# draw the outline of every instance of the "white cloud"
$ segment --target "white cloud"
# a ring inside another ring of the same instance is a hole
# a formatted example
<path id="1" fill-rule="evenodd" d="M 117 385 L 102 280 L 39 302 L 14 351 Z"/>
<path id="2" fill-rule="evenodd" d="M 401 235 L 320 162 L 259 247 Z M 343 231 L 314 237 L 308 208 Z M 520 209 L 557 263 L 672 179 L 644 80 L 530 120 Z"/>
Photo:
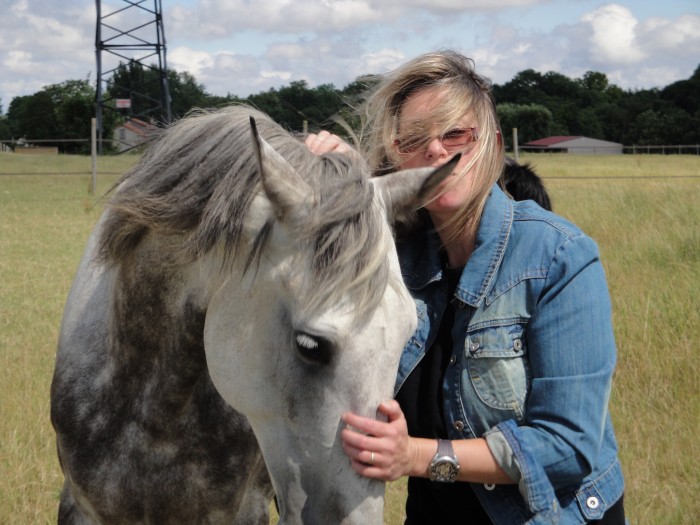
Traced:
<path id="1" fill-rule="evenodd" d="M 168 66 L 169 67 L 178 71 L 186 71 L 198 78 L 205 70 L 212 68 L 214 62 L 214 58 L 210 53 L 203 51 L 197 51 L 187 47 L 176 47 L 168 52 L 167 56 Z"/>
<path id="2" fill-rule="evenodd" d="M 395 22 L 401 17 L 420 16 L 491 13 L 503 10 L 551 3 L 551 0 L 266 0 L 262 2 L 252 2 L 248 0 L 199 0 L 182 4 L 175 5 L 168 11 L 167 24 L 179 34 L 206 39 L 216 39 L 249 30 L 269 32 L 279 34 L 295 34 L 309 32 L 328 34 L 352 29 L 362 31 L 369 25 L 375 24 L 386 26 Z M 435 25 L 425 28 L 435 31 Z"/>
<path id="3" fill-rule="evenodd" d="M 395 49 L 387 48 L 364 54 L 360 57 L 360 62 L 356 67 L 353 75 L 355 78 L 364 74 L 368 74 L 383 73 L 388 71 L 394 69 L 407 60 L 407 57 L 401 52 Z"/>
<path id="4" fill-rule="evenodd" d="M 657 17 L 651 18 L 639 25 L 639 40 L 643 49 L 649 54 L 675 54 L 698 57 L 700 49 L 700 15 L 686 14 L 674 20 Z"/>
<path id="5" fill-rule="evenodd" d="M 275 43 L 269 47 L 265 53 L 265 56 L 267 60 L 273 63 L 287 63 L 294 61 L 305 60 L 308 54 L 308 50 L 304 45 L 297 43 Z M 323 45 L 318 48 L 319 54 L 323 54 L 324 48 L 327 52 L 327 45 Z"/>
<path id="6" fill-rule="evenodd" d="M 251 30 L 283 34 L 310 32 L 327 33 L 341 31 L 367 24 L 378 22 L 385 18 L 387 11 L 367 0 L 328 0 L 319 2 L 318 0 L 267 0 L 263 2 L 251 2 L 247 0 L 200 0 L 193 8 L 178 6 L 168 16 L 168 23 L 180 34 L 201 38 L 219 38 L 233 35 L 241 31 Z"/>
<path id="7" fill-rule="evenodd" d="M 31 74 L 38 64 L 32 64 L 32 55 L 30 52 L 18 50 L 10 50 L 6 55 L 3 61 L 3 66 L 17 74 Z"/>
<path id="8" fill-rule="evenodd" d="M 497 11 L 519 7 L 527 7 L 542 4 L 552 3 L 548 0 L 376 0 L 375 2 L 383 7 L 388 6 L 399 8 L 406 11 L 417 9 L 423 9 L 428 11 L 432 11 L 436 10 L 449 12 L 478 11 Z"/>
<path id="9" fill-rule="evenodd" d="M 626 64 L 638 62 L 644 58 L 644 54 L 639 47 L 639 42 L 636 36 L 636 29 L 638 22 L 629 9 L 617 4 L 609 4 L 599 8 L 594 11 L 583 16 L 582 21 L 590 24 L 592 30 L 590 56 L 593 62 L 600 63 Z"/>
<path id="10" fill-rule="evenodd" d="M 198 81 L 206 85 L 208 92 L 223 94 L 229 93 L 244 96 L 267 89 L 272 82 L 281 84 L 285 83 L 287 77 L 285 72 L 266 74 L 261 68 L 260 60 L 255 56 L 247 54 L 236 54 L 228 52 L 219 52 L 214 57 L 213 67 L 204 71 L 202 75 L 197 77 Z"/>
<path id="11" fill-rule="evenodd" d="M 63 7 L 47 0 L 21 0 L 9 4 L 0 18 L 0 101 L 4 110 L 8 109 L 12 99 L 16 96 L 35 93 L 47 85 L 60 83 L 70 79 L 85 79 L 94 67 L 94 13 L 91 20 L 92 26 L 87 25 L 90 12 L 86 15 L 84 7 L 72 6 Z"/>
<path id="12" fill-rule="evenodd" d="M 77 54 L 78 58 L 82 59 L 90 52 L 94 42 L 85 31 L 88 21 L 83 10 L 66 7 L 61 20 L 52 9 L 46 11 L 33 5 L 30 7 L 27 0 L 23 0 L 14 4 L 10 9 L 11 17 L 0 27 L 8 40 L 12 39 L 12 48 L 16 50 L 31 46 L 33 56 L 58 57 L 64 57 L 68 54 Z M 94 25 L 94 15 L 90 21 Z M 94 57 L 94 50 L 90 55 Z"/>
<path id="13" fill-rule="evenodd" d="M 554 71 L 577 78 L 588 70 L 601 71 L 622 88 L 662 87 L 692 74 L 698 64 L 697 51 L 700 47 L 700 15 L 686 8 L 685 12 L 676 4 L 659 4 L 657 11 L 629 0 L 600 5 L 597 0 L 558 1 L 548 0 L 268 0 L 259 3 L 248 0 L 174 0 L 164 5 L 168 66 L 189 73 L 211 93 L 244 96 L 274 87 L 278 88 L 294 80 L 306 80 L 311 86 L 330 83 L 342 88 L 362 74 L 387 72 L 419 53 L 449 46 L 475 59 L 477 70 L 497 83 L 507 82 L 521 70 Z M 0 17 L 0 100 L 5 111 L 14 96 L 34 93 L 46 85 L 95 75 L 95 3 L 91 0 L 60 2 L 53 0 L 5 0 L 6 7 Z M 109 19 L 116 26 L 133 24 L 139 10 L 134 8 Z M 124 0 L 102 0 L 103 14 L 124 7 Z M 117 58 L 103 55 L 103 71 L 115 67 Z"/>

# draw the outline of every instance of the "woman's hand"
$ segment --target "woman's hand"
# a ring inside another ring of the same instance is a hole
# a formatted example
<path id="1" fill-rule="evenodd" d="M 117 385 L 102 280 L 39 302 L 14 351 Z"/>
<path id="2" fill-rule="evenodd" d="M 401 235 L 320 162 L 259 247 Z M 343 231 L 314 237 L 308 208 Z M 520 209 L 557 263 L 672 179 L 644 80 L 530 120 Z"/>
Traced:
<path id="1" fill-rule="evenodd" d="M 332 134 L 325 130 L 321 130 L 318 134 L 309 134 L 304 141 L 309 150 L 316 155 L 321 155 L 325 153 L 334 152 L 345 154 L 350 154 L 354 152 L 350 145 L 334 134 Z"/>
<path id="2" fill-rule="evenodd" d="M 341 419 L 348 426 L 341 431 L 342 447 L 351 460 L 352 467 L 357 473 L 366 477 L 388 481 L 393 481 L 403 476 L 428 477 L 429 466 L 435 455 L 437 448 L 436 439 L 419 438 L 408 436 L 406 421 L 398 403 L 392 400 L 380 404 L 379 412 L 387 417 L 387 422 L 363 417 L 350 413 L 343 414 Z M 452 440 L 452 443 L 461 468 L 457 480 L 477 483 L 500 484 L 511 484 L 517 481 L 506 474 L 495 459 L 484 438 Z"/>
<path id="3" fill-rule="evenodd" d="M 416 469 L 418 446 L 415 439 L 408 435 L 406 420 L 398 403 L 394 399 L 379 404 L 379 412 L 387 417 L 387 422 L 363 417 L 350 413 L 343 414 L 342 421 L 348 426 L 341 431 L 341 437 L 344 451 L 351 460 L 352 468 L 358 473 L 366 477 L 388 481 L 396 480 L 402 476 L 412 474 Z"/>

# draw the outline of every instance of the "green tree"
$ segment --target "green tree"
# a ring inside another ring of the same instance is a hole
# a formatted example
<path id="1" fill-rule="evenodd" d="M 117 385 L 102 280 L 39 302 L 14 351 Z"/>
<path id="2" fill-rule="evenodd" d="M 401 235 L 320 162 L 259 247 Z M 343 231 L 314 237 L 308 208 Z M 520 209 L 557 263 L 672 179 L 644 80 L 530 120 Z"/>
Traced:
<path id="1" fill-rule="evenodd" d="M 161 89 L 160 73 L 155 65 L 146 66 L 137 62 L 132 62 L 125 64 L 120 64 L 112 77 L 108 82 L 107 95 L 110 99 L 127 98 L 131 99 L 131 107 L 128 111 L 116 110 L 121 117 L 122 121 L 129 117 L 134 117 L 148 122 L 152 121 L 157 124 L 164 123 L 165 116 L 161 104 Z M 209 108 L 218 107 L 235 102 L 240 102 L 239 98 L 229 95 L 224 97 L 211 95 L 206 92 L 205 86 L 197 82 L 195 77 L 187 72 L 178 72 L 174 70 L 168 70 L 166 74 L 169 95 L 172 121 L 181 118 L 194 108 Z"/>
<path id="2" fill-rule="evenodd" d="M 272 89 L 249 97 L 248 102 L 266 113 L 274 120 L 288 130 L 295 132 L 302 132 L 305 122 L 311 132 L 321 129 L 327 129 L 340 134 L 345 134 L 344 129 L 335 123 L 335 118 L 344 106 L 343 98 L 338 90 L 331 84 L 324 84 L 311 89 L 304 80 L 290 82 L 289 86 L 278 89 Z"/>
<path id="3" fill-rule="evenodd" d="M 33 95 L 15 97 L 12 101 L 8 110 L 8 118 L 12 133 L 15 138 L 36 139 L 46 140 L 59 138 L 54 102 L 46 91 L 41 91 Z"/>
<path id="4" fill-rule="evenodd" d="M 632 123 L 632 128 L 635 138 L 634 143 L 646 145 L 663 145 L 665 141 L 665 128 L 671 124 L 671 119 L 666 115 L 658 112 L 652 109 L 648 109 L 637 116 Z"/>
<path id="5" fill-rule="evenodd" d="M 697 115 L 700 110 L 700 66 L 698 66 L 693 74 L 689 79 L 675 82 L 664 88 L 660 93 L 660 97 L 664 100 L 671 102 L 676 106 L 682 109 L 690 115 Z"/>
<path id="6" fill-rule="evenodd" d="M 518 142 L 524 143 L 551 135 L 584 135 L 627 144 L 695 144 L 700 142 L 700 66 L 689 79 L 673 83 L 664 89 L 626 91 L 610 83 L 604 73 L 588 71 L 579 79 L 572 79 L 555 72 L 540 73 L 530 69 L 525 70 L 503 85 L 493 85 L 493 91 L 507 146 L 512 142 L 511 128 L 518 127 Z M 306 123 L 310 131 L 326 129 L 348 138 L 348 130 L 360 130 L 361 124 L 356 111 L 380 78 L 372 75 L 361 76 L 340 90 L 327 83 L 312 89 L 302 80 L 251 95 L 244 100 L 230 94 L 223 96 L 210 95 L 192 74 L 169 70 L 167 74 L 173 119 L 180 118 L 194 108 L 209 108 L 245 101 L 267 113 L 289 131 L 300 132 Z M 0 139 L 44 139 L 87 138 L 90 134 L 90 120 L 94 115 L 94 89 L 87 80 L 69 81 L 46 87 L 34 95 L 14 97 L 4 118 L 0 107 Z M 162 118 L 153 111 L 160 104 L 160 77 L 155 67 L 133 62 L 119 66 L 108 83 L 107 98 L 132 98 L 131 113 L 103 112 L 103 136 L 110 137 L 116 120 L 135 115 L 158 122 Z M 83 151 L 90 146 L 86 143 L 57 143 L 62 151 Z"/>
<path id="7" fill-rule="evenodd" d="M 85 139 L 91 136 L 91 120 L 95 115 L 95 91 L 88 81 L 83 81 L 67 81 L 61 84 L 49 86 L 45 89 L 50 95 L 55 105 L 56 119 L 60 136 L 64 139 Z M 63 145 L 63 151 L 77 153 L 90 153 L 90 143 L 68 144 Z"/>
<path id="8" fill-rule="evenodd" d="M 67 139 L 86 139 L 90 137 L 91 119 L 94 115 L 94 100 L 95 92 L 87 80 L 70 80 L 62 83 L 46 86 L 36 94 L 14 98 L 8 111 L 8 121 L 12 136 L 16 139 L 23 138 L 31 140 L 45 140 L 56 139 L 56 142 L 45 144 L 57 146 L 61 152 L 72 153 L 87 153 L 90 149 L 90 142 L 63 142 Z"/>
<path id="9" fill-rule="evenodd" d="M 512 129 L 517 127 L 518 143 L 521 144 L 546 137 L 550 134 L 552 123 L 552 114 L 546 107 L 536 104 L 521 104 L 503 103 L 496 106 L 497 113 L 504 136 L 504 144 L 509 148 L 513 148 L 512 139 Z"/>
<path id="10" fill-rule="evenodd" d="M 174 120 L 181 118 L 194 108 L 202 108 L 215 107 L 231 101 L 228 97 L 214 97 L 207 95 L 204 85 L 197 82 L 194 76 L 187 72 L 177 72 L 169 69 L 168 74 L 169 91 L 171 99 L 171 113 Z"/>
<path id="11" fill-rule="evenodd" d="M 544 95 L 540 88 L 540 84 L 542 80 L 542 74 L 531 69 L 527 69 L 516 74 L 512 80 L 501 86 L 497 85 L 493 86 L 493 91 L 494 97 L 497 103 L 531 104 L 543 101 Z"/>
<path id="12" fill-rule="evenodd" d="M 278 120 L 282 115 L 281 102 L 277 89 L 271 88 L 269 90 L 255 94 L 250 95 L 245 101 L 266 114 L 267 114 L 277 122 L 281 122 Z"/>
<path id="13" fill-rule="evenodd" d="M 12 139 L 12 133 L 10 127 L 9 122 L 6 116 L 0 116 L 0 140 L 7 141 Z"/>
<path id="14" fill-rule="evenodd" d="M 542 97 L 539 103 L 545 103 L 559 99 L 577 99 L 580 95 L 580 83 L 569 78 L 562 74 L 550 71 L 542 75 L 537 86 L 538 91 L 542 92 Z"/>
<path id="15" fill-rule="evenodd" d="M 369 92 L 370 92 L 377 86 L 381 79 L 376 75 L 364 75 L 357 78 L 352 82 L 343 88 L 340 92 L 341 97 L 345 103 L 355 106 L 362 102 Z"/>
<path id="16" fill-rule="evenodd" d="M 625 131 L 628 127 L 631 119 L 627 112 L 616 102 L 603 102 L 595 108 L 595 117 L 599 124 L 601 129 L 601 139 L 619 143 L 625 143 L 624 139 Z"/>
<path id="17" fill-rule="evenodd" d="M 131 107 L 125 111 L 114 109 L 125 118 L 133 116 L 145 121 L 153 121 L 157 123 L 164 123 L 167 117 L 164 113 L 164 109 L 161 103 L 162 99 L 161 71 L 154 65 L 144 67 L 141 62 L 131 61 L 126 64 L 120 63 L 112 76 L 107 82 L 107 86 L 103 98 L 106 108 L 115 108 L 111 99 L 130 99 Z M 169 81 L 173 80 L 173 75 L 166 73 L 166 77 Z"/>
<path id="18" fill-rule="evenodd" d="M 609 85 L 607 77 L 604 73 L 591 71 L 587 71 L 580 81 L 581 86 L 585 89 L 589 91 L 602 93 L 606 91 Z"/>

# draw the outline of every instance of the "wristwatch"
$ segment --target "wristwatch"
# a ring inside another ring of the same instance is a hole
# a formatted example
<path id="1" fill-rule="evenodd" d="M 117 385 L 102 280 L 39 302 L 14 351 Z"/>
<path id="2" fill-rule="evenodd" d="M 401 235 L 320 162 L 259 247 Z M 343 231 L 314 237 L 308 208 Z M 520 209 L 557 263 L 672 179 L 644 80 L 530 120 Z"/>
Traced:
<path id="1" fill-rule="evenodd" d="M 459 463 L 455 454 L 450 440 L 437 439 L 438 445 L 437 452 L 432 461 L 429 468 L 429 474 L 431 481 L 444 482 L 455 482 L 459 471 Z"/>

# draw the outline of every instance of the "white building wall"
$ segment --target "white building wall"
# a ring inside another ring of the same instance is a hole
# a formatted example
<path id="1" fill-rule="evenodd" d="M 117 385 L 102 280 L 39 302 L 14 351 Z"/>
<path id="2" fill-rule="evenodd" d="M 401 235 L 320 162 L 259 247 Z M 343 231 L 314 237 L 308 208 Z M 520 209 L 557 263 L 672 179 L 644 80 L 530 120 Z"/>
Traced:
<path id="1" fill-rule="evenodd" d="M 559 142 L 550 146 L 553 149 L 566 149 L 568 153 L 585 154 L 622 154 L 623 148 L 622 144 L 585 137 L 580 137 L 575 139 Z"/>

